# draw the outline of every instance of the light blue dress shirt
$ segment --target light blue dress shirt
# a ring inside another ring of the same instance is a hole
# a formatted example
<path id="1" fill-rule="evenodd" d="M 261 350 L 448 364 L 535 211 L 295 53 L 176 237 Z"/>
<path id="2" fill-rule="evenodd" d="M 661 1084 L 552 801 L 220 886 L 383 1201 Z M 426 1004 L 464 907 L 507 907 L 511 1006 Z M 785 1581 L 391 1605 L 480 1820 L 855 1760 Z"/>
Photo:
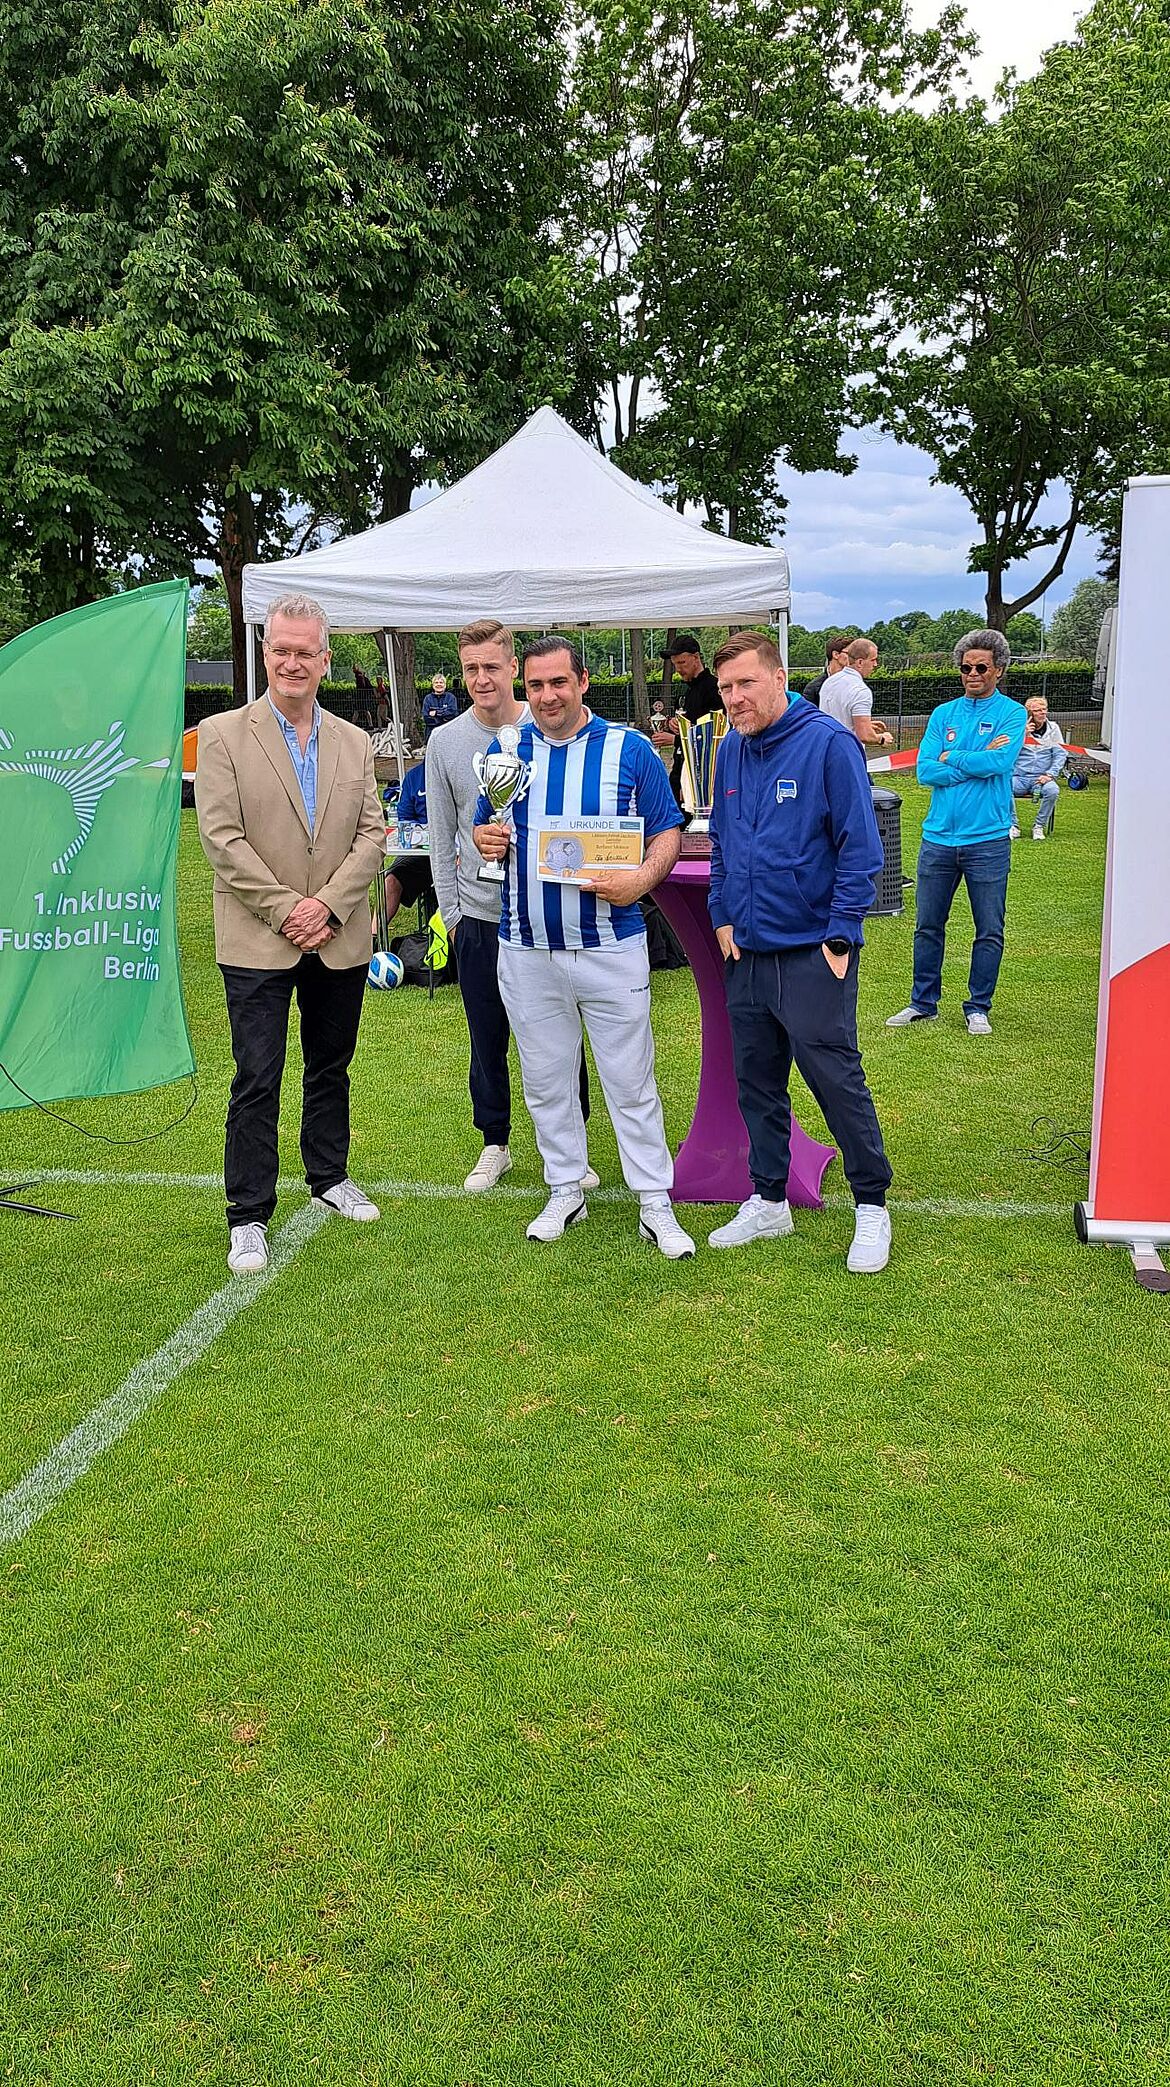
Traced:
<path id="1" fill-rule="evenodd" d="M 314 831 L 318 780 L 318 742 L 320 715 L 319 705 L 314 703 L 312 729 L 303 754 L 295 728 L 271 701 L 268 695 L 267 700 L 280 727 L 290 754 L 300 790 L 310 831 Z"/>

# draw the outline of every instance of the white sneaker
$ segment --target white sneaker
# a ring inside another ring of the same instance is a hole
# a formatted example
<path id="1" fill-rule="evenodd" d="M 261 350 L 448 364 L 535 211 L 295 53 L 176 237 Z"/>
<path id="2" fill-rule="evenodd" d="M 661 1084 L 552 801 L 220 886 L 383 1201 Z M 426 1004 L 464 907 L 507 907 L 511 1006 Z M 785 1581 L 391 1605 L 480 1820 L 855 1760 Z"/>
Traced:
<path id="1" fill-rule="evenodd" d="M 988 1017 L 985 1013 L 976 1011 L 967 1014 L 965 1018 L 967 1030 L 970 1035 L 990 1035 L 992 1031 L 992 1026 Z"/>
<path id="2" fill-rule="evenodd" d="M 891 1240 L 891 1225 L 888 1211 L 882 1206 L 859 1204 L 856 1209 L 855 1233 L 847 1258 L 847 1271 L 858 1273 L 877 1273 L 885 1268 L 889 1259 Z"/>
<path id="3" fill-rule="evenodd" d="M 1033 841 L 1046 841 L 1047 837 L 1047 832 L 1045 828 L 1038 824 L 1033 827 L 1032 836 Z"/>
<path id="4" fill-rule="evenodd" d="M 760 1239 L 785 1237 L 793 1233 L 794 1225 L 788 1201 L 768 1201 L 754 1193 L 740 1208 L 735 1217 L 708 1235 L 708 1243 L 714 1248 L 732 1248 Z"/>
<path id="5" fill-rule="evenodd" d="M 1013 824 L 1009 830 L 1009 839 L 1017 841 L 1020 837 L 1020 831 L 1019 827 Z"/>
<path id="6" fill-rule="evenodd" d="M 346 1178 L 326 1191 L 320 1196 L 312 1196 L 312 1202 L 319 1207 L 323 1207 L 350 1220 L 363 1223 L 377 1221 L 381 1215 L 379 1209 L 355 1183 Z"/>
<path id="7" fill-rule="evenodd" d="M 527 1226 L 526 1237 L 540 1243 L 552 1243 L 560 1239 L 568 1227 L 587 1218 L 587 1208 L 580 1187 L 574 1185 L 553 1190 L 543 1211 Z"/>
<path id="8" fill-rule="evenodd" d="M 670 1261 L 694 1257 L 696 1249 L 694 1241 L 681 1226 L 667 1198 L 641 1203 L 639 1230 L 640 1237 L 649 1241 Z"/>
<path id="9" fill-rule="evenodd" d="M 580 1184 L 583 1190 L 592 1190 L 600 1187 L 600 1178 L 592 1167 L 587 1167 Z"/>
<path id="10" fill-rule="evenodd" d="M 268 1252 L 265 1226 L 257 1221 L 231 1227 L 227 1266 L 233 1274 L 253 1274 L 262 1272 L 268 1266 Z"/>
<path id="11" fill-rule="evenodd" d="M 938 1018 L 935 1012 L 920 1009 L 910 1004 L 886 1019 L 885 1026 L 893 1028 L 902 1028 L 918 1022 L 932 1021 Z"/>
<path id="12" fill-rule="evenodd" d="M 481 1194 L 491 1190 L 512 1166 L 509 1147 L 505 1145 L 491 1144 L 485 1146 L 480 1158 L 464 1180 L 464 1190 L 470 1194 Z"/>

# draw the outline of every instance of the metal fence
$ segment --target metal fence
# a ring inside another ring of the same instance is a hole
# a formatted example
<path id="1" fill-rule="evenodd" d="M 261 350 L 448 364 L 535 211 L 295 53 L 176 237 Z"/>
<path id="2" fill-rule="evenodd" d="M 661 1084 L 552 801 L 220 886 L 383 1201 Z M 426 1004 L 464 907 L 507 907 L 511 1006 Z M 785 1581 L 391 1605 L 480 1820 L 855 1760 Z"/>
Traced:
<path id="1" fill-rule="evenodd" d="M 940 702 L 952 700 L 957 692 L 955 676 L 941 673 L 936 677 L 875 675 L 870 682 L 874 713 L 889 725 L 899 750 L 919 744 L 931 712 Z M 1092 672 L 1065 669 L 1047 673 L 1036 670 L 1016 674 L 1004 691 L 1020 701 L 1033 694 L 1045 694 L 1066 738 L 1089 746 L 1098 743 L 1102 710 L 1090 703 Z M 635 721 L 631 686 L 616 682 L 590 683 L 589 704 L 594 713 L 611 723 L 631 724 Z M 370 729 L 376 723 L 352 682 L 324 682 L 319 693 L 322 706 L 337 715 Z M 184 721 L 188 728 L 218 712 L 236 706 L 230 686 L 187 686 Z M 792 686 L 795 692 L 812 675 L 794 675 Z"/>

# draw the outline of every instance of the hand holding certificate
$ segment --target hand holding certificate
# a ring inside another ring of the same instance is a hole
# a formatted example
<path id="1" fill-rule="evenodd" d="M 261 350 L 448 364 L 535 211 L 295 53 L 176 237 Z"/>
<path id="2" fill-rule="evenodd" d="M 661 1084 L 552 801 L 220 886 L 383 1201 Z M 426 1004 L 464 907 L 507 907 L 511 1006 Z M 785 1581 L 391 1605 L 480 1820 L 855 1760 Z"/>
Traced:
<path id="1" fill-rule="evenodd" d="M 537 869 L 541 879 L 578 884 L 613 903 L 629 903 L 629 894 L 621 882 L 632 883 L 643 861 L 644 821 L 635 817 L 580 816 L 563 818 L 537 830 Z M 601 880 L 616 879 L 614 896 L 602 888 Z"/>

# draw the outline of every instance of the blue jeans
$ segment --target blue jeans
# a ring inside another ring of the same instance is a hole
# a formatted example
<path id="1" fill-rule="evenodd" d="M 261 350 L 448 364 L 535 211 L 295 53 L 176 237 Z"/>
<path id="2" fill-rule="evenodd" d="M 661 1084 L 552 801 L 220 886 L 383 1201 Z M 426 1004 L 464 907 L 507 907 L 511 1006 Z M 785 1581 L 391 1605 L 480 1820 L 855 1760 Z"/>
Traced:
<path id="1" fill-rule="evenodd" d="M 922 840 L 918 862 L 916 890 L 917 919 L 914 939 L 912 1005 L 932 1015 L 940 1002 L 946 924 L 958 884 L 966 883 L 975 929 L 965 1013 L 989 1013 L 1003 955 L 1006 893 L 1012 845 L 1005 839 L 955 847 Z"/>
<path id="2" fill-rule="evenodd" d="M 1051 822 L 1059 796 L 1059 784 L 1054 781 L 1041 783 L 1028 780 L 1018 781 L 1013 775 L 1012 790 L 1014 799 L 1033 798 L 1038 801 L 1033 823 L 1046 831 Z"/>

